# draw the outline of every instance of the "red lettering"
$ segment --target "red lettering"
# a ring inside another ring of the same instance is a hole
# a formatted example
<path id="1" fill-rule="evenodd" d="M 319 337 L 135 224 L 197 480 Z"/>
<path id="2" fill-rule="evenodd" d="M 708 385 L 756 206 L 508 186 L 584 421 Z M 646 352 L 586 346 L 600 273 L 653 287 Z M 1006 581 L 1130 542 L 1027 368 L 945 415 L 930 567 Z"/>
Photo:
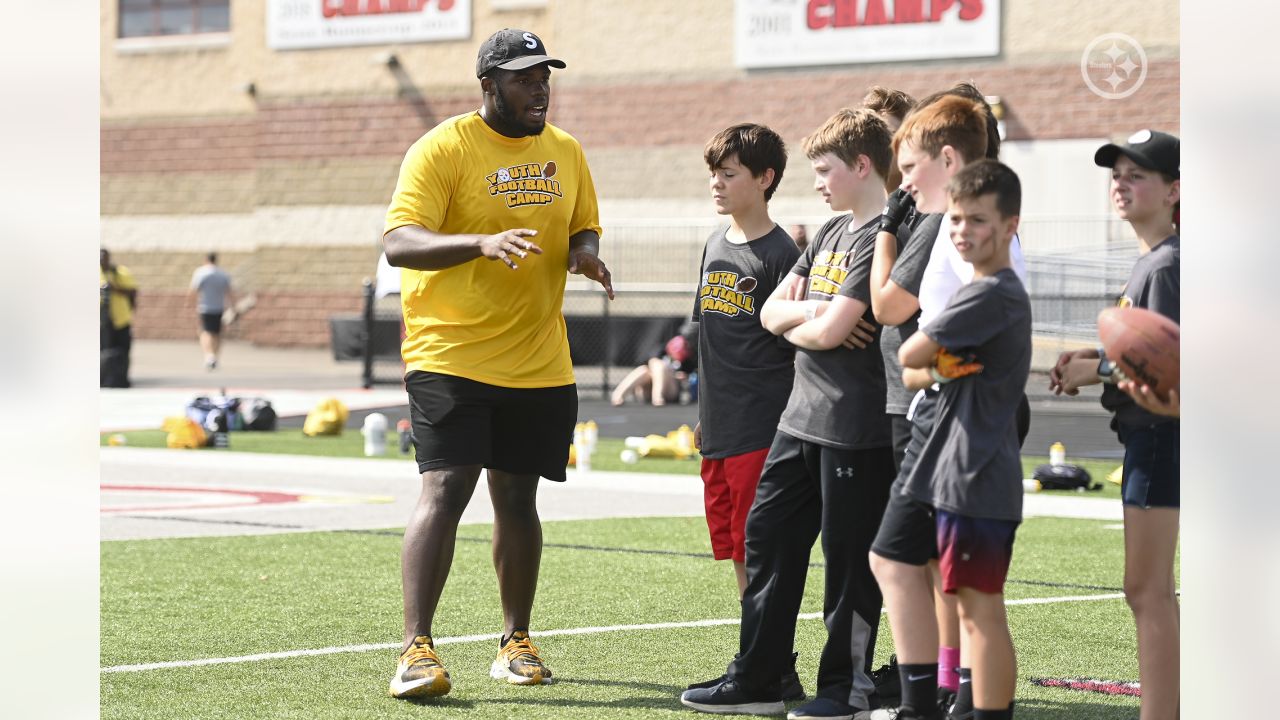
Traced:
<path id="1" fill-rule="evenodd" d="M 953 6 L 955 0 L 931 0 L 931 9 L 929 21 L 934 22 L 940 21 L 944 13 Z"/>
<path id="2" fill-rule="evenodd" d="M 835 18 L 834 25 L 837 27 L 848 27 L 857 26 L 857 4 L 858 0 L 835 0 Z"/>
<path id="3" fill-rule="evenodd" d="M 807 25 L 810 30 L 818 30 L 831 25 L 831 18 L 830 7 L 832 0 L 809 0 L 807 10 Z"/>
<path id="4" fill-rule="evenodd" d="M 983 5 L 982 0 L 960 0 L 961 4 L 961 8 L 959 14 L 959 18 L 964 21 L 970 21 L 978 19 L 983 14 Z"/>
<path id="5" fill-rule="evenodd" d="M 884 7 L 883 0 L 868 0 L 862 24 L 866 26 L 886 24 L 888 20 Z"/>
<path id="6" fill-rule="evenodd" d="M 923 21 L 923 0 L 895 0 L 894 7 L 894 23 L 918 23 Z"/>
<path id="7" fill-rule="evenodd" d="M 322 0 L 322 15 L 327 18 L 337 16 L 364 16 L 388 13 L 410 13 L 422 11 L 431 0 Z M 444 12 L 453 8 L 456 0 L 437 0 L 439 11 Z"/>

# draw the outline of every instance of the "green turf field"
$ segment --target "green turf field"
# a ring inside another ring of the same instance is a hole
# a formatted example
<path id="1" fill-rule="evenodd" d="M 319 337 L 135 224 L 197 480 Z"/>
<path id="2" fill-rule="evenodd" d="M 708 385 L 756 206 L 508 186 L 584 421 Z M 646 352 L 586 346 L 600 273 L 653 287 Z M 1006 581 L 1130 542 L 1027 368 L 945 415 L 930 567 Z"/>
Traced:
<path id="1" fill-rule="evenodd" d="M 688 682 L 719 676 L 736 648 L 737 625 L 600 631 L 577 635 L 547 635 L 550 630 L 738 618 L 731 567 L 710 561 L 705 525 L 699 518 L 546 522 L 544 555 L 533 633 L 558 681 L 550 686 L 521 688 L 488 679 L 487 668 L 497 648 L 496 639 L 440 644 L 441 654 L 454 679 L 454 692 L 440 700 L 414 703 L 389 699 L 385 688 L 395 664 L 395 649 L 381 649 L 100 675 L 102 718 L 300 718 L 558 718 L 695 717 L 679 705 L 678 694 Z M 400 640 L 399 530 L 107 542 L 101 548 L 101 663 L 103 667 L 390 643 Z M 1027 678 L 1041 676 L 1135 680 L 1137 673 L 1132 621 L 1122 599 L 1063 599 L 1119 594 L 1121 583 L 1122 533 L 1107 522 L 1032 518 L 1020 529 L 1007 591 L 1009 600 L 1048 599 L 1045 604 L 1015 605 L 1008 610 L 1019 655 L 1018 718 L 1128 720 L 1136 715 L 1137 699 L 1035 687 Z M 495 633 L 502 629 L 495 580 L 489 556 L 489 525 L 462 526 L 457 553 L 434 628 L 437 639 Z M 806 618 L 798 623 L 796 646 L 802 680 L 811 694 L 823 632 L 820 620 Z M 802 613 L 820 612 L 821 568 L 813 567 Z M 875 663 L 885 662 L 891 641 L 883 623 Z"/>
<path id="2" fill-rule="evenodd" d="M 231 432 L 230 451 L 363 458 L 363 439 L 359 432 L 349 431 L 337 436 L 307 437 L 298 429 L 270 432 Z M 619 457 L 624 445 L 624 440 L 600 438 L 592 462 L 592 469 L 604 471 L 648 472 L 674 474 L 699 474 L 698 460 L 678 460 L 666 458 L 643 458 L 633 464 L 624 463 Z M 1113 461 L 1068 458 L 1069 462 L 1078 464 L 1089 472 L 1094 481 L 1103 484 L 1100 491 L 1088 493 L 1092 497 L 1120 498 L 1119 486 L 1105 481 L 1106 476 L 1120 463 Z M 129 447 L 164 448 L 166 433 L 160 430 L 140 430 L 123 433 Z M 1031 477 L 1035 466 L 1049 462 L 1047 456 L 1023 455 L 1024 477 Z M 371 460 L 407 458 L 398 452 L 398 437 L 392 431 L 388 436 L 388 454 Z M 100 444 L 105 446 L 113 433 L 101 433 Z M 226 452 L 208 447 L 194 452 Z M 1067 491 L 1053 491 L 1049 494 L 1060 494 Z M 193 452 L 186 449 L 174 452 Z"/>

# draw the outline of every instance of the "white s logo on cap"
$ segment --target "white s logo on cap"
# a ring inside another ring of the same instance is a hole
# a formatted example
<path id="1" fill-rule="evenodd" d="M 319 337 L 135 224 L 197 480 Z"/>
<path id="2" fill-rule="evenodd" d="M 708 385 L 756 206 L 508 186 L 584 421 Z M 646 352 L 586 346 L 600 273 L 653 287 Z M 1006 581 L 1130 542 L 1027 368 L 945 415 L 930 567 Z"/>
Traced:
<path id="1" fill-rule="evenodd" d="M 536 49 L 538 46 L 538 41 L 531 33 L 525 32 L 523 35 L 523 37 L 526 42 L 526 47 L 530 49 Z"/>
<path id="2" fill-rule="evenodd" d="M 1136 132 L 1128 138 L 1128 144 L 1139 144 L 1147 142 L 1152 139 L 1152 132 L 1148 129 L 1144 129 Z"/>

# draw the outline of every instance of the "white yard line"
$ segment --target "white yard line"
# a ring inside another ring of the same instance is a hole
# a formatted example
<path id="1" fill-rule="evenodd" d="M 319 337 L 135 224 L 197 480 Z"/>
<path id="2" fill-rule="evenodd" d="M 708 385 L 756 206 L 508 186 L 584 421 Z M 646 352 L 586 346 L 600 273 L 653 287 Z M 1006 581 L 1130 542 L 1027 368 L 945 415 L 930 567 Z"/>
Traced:
<path id="1" fill-rule="evenodd" d="M 297 650 L 228 657 L 113 666 L 101 668 L 100 673 L 123 673 L 211 665 L 245 663 L 269 660 L 393 649 L 401 647 L 401 643 L 397 642 Z M 659 623 L 556 629 L 536 632 L 537 637 L 580 635 L 735 625 L 741 623 L 739 618 Z M 1029 598 L 1005 601 L 1006 606 L 1038 605 L 1123 599 L 1123 593 L 1067 596 L 1044 598 Z M 500 633 L 440 638 L 435 640 L 436 645 L 489 641 L 501 639 Z M 799 620 L 821 619 L 823 613 L 807 613 L 798 615 Z"/>

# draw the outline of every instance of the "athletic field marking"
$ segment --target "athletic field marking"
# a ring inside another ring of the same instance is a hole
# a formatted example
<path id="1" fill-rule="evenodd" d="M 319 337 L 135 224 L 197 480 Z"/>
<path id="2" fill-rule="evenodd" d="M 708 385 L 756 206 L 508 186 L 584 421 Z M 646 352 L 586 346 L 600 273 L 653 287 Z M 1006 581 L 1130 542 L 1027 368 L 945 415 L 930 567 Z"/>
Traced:
<path id="1" fill-rule="evenodd" d="M 244 663 L 280 659 L 395 649 L 402 645 L 397 642 L 286 651 L 240 656 L 113 666 L 101 668 L 100 673 L 123 673 L 211 665 Z M 740 625 L 740 618 L 689 621 L 559 629 L 536 632 L 537 637 L 565 636 L 623 632 Z M 1040 605 L 1073 602 L 1101 601 L 1123 599 L 1123 592 L 1099 595 L 1086 595 L 1045 598 L 1030 598 L 1006 601 L 1006 606 Z M 435 644 L 440 645 L 500 640 L 501 633 L 491 633 L 435 639 Z M 797 620 L 822 619 L 822 612 L 798 614 Z"/>

